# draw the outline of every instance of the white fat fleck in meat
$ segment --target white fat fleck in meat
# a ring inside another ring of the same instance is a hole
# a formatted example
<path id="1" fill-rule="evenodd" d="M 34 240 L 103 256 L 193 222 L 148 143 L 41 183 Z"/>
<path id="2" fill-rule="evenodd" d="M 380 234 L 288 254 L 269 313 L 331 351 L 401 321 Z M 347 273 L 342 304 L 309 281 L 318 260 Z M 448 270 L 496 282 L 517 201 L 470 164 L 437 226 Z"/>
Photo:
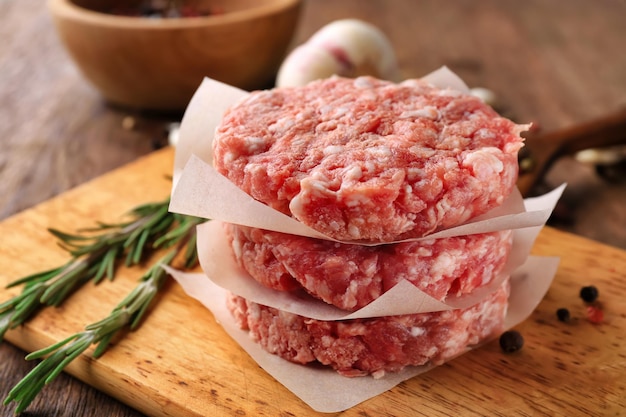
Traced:
<path id="1" fill-rule="evenodd" d="M 446 159 L 443 164 L 445 169 L 446 173 L 445 175 L 449 175 L 451 174 L 455 175 L 458 170 L 458 164 L 456 160 L 457 159 Z"/>
<path id="2" fill-rule="evenodd" d="M 359 165 L 351 165 L 353 166 L 345 167 L 343 177 L 344 181 L 346 180 L 353 182 L 351 181 L 356 181 L 360 180 L 363 175 L 363 171 Z M 342 184 L 342 188 L 343 186 L 345 184 Z"/>
<path id="3" fill-rule="evenodd" d="M 432 256 L 433 252 L 432 249 L 431 249 L 424 247 L 419 247 L 416 252 L 417 255 L 421 257 L 428 257 Z"/>
<path id="4" fill-rule="evenodd" d="M 489 265 L 485 267 L 485 268 L 482 275 L 481 285 L 485 285 L 491 281 L 493 277 L 494 271 L 493 265 Z"/>
<path id="5" fill-rule="evenodd" d="M 244 142 L 246 146 L 246 149 L 248 153 L 253 154 L 264 150 L 266 145 L 266 141 L 262 138 L 258 137 L 254 137 L 248 136 L 250 137 L 246 137 Z"/>
<path id="6" fill-rule="evenodd" d="M 330 188 L 337 185 L 338 180 L 331 181 L 323 172 L 317 171 L 312 173 L 310 177 L 305 179 L 300 183 L 301 189 L 301 194 L 309 194 L 313 197 L 320 197 L 325 198 L 329 196 L 333 196 L 337 193 Z M 292 205 L 290 202 L 290 207 L 293 213 Z"/>
<path id="7" fill-rule="evenodd" d="M 384 370 L 378 370 L 374 372 L 372 372 L 371 376 L 372 374 L 373 379 L 380 379 L 384 377 L 386 373 Z"/>
<path id="8" fill-rule="evenodd" d="M 427 159 L 433 157 L 438 152 L 436 149 L 423 147 L 420 143 L 411 147 L 410 150 L 415 158 L 418 159 Z M 433 139 L 435 136 L 437 135 L 433 135 Z"/>
<path id="9" fill-rule="evenodd" d="M 323 153 L 325 157 L 326 156 L 340 153 L 344 151 L 344 147 L 340 145 L 329 145 L 323 149 Z"/>
<path id="10" fill-rule="evenodd" d="M 372 88 L 373 86 L 372 79 L 367 77 L 359 77 L 354 80 L 354 86 L 358 88 Z"/>
<path id="11" fill-rule="evenodd" d="M 296 123 L 305 121 L 309 120 L 312 116 L 311 111 L 301 111 L 294 114 Z"/>
<path id="12" fill-rule="evenodd" d="M 383 162 L 385 161 L 392 156 L 392 153 L 390 148 L 386 146 L 377 146 L 375 147 L 367 148 L 366 152 L 373 158 L 374 158 L 379 162 Z"/>
<path id="13" fill-rule="evenodd" d="M 459 267 L 459 263 L 464 259 L 463 253 L 456 251 L 448 251 L 440 254 L 435 260 L 430 270 L 433 277 L 454 276 L 455 274 L 455 270 Z"/>
<path id="14" fill-rule="evenodd" d="M 441 218 L 445 215 L 447 211 L 453 208 L 450 203 L 447 199 L 442 199 L 435 204 L 437 220 Z"/>
<path id="15" fill-rule="evenodd" d="M 500 158 L 501 152 L 498 148 L 483 148 L 466 154 L 463 160 L 463 166 L 471 169 L 476 177 L 480 179 L 484 179 L 493 178 L 494 173 L 500 173 L 504 170 L 504 166 Z"/>
<path id="16" fill-rule="evenodd" d="M 290 117 L 283 117 L 278 119 L 275 123 L 273 123 L 268 126 L 268 130 L 273 133 L 280 133 L 285 131 L 293 127 L 295 124 L 294 120 Z"/>
<path id="17" fill-rule="evenodd" d="M 365 275 L 370 277 L 374 275 L 376 273 L 377 269 L 377 258 L 373 258 L 372 260 L 366 261 L 361 265 L 361 269 L 364 273 Z"/>
<path id="18" fill-rule="evenodd" d="M 445 252 L 440 254 L 436 259 L 431 269 L 431 274 L 435 277 L 441 277 L 445 275 L 453 275 L 454 271 L 458 264 L 453 254 Z"/>
<path id="19" fill-rule="evenodd" d="M 417 195 L 423 200 L 428 201 L 434 201 L 439 194 L 443 191 L 443 181 L 436 177 L 432 177 L 428 178 L 425 178 L 414 183 L 414 189 L 418 191 L 414 193 Z"/>
<path id="20" fill-rule="evenodd" d="M 320 107 L 319 111 L 321 115 L 326 116 L 330 118 L 339 118 L 343 116 L 349 112 L 349 110 L 347 107 L 339 106 L 337 107 L 329 105 L 325 105 Z"/>
<path id="21" fill-rule="evenodd" d="M 301 193 L 300 193 L 291 200 L 289 204 L 289 209 L 292 214 L 297 218 L 298 217 L 298 213 L 301 213 L 303 209 L 310 200 L 310 199 L 306 197 Z"/>
<path id="22" fill-rule="evenodd" d="M 324 335 L 321 339 L 321 345 L 326 348 L 330 348 L 332 345 L 335 339 L 332 337 L 328 335 Z"/>
<path id="23" fill-rule="evenodd" d="M 266 171 L 266 167 L 260 164 L 250 163 L 244 168 L 244 171 L 251 174 L 258 175 Z"/>
<path id="24" fill-rule="evenodd" d="M 360 336 L 367 333 L 368 329 L 366 325 L 362 323 L 357 322 L 346 324 L 339 322 L 338 327 L 338 333 L 342 336 Z"/>
<path id="25" fill-rule="evenodd" d="M 467 336 L 460 332 L 456 333 L 452 333 L 450 337 L 446 341 L 442 349 L 452 352 L 456 352 L 460 350 L 464 346 Z"/>
<path id="26" fill-rule="evenodd" d="M 323 197 L 334 193 L 333 191 L 329 190 L 327 182 L 321 181 L 317 181 L 313 180 L 308 182 L 309 187 L 308 188 L 312 195 L 318 197 Z"/>
<path id="27" fill-rule="evenodd" d="M 426 329 L 422 327 L 411 327 L 410 329 L 410 333 L 412 337 L 418 337 L 423 335 L 426 333 Z"/>
<path id="28" fill-rule="evenodd" d="M 324 135 L 326 131 L 327 132 L 332 131 L 338 128 L 338 122 L 335 120 L 331 120 L 327 121 L 318 123 L 316 127 L 315 126 L 315 131 L 316 135 Z"/>
<path id="29" fill-rule="evenodd" d="M 251 318 L 255 320 L 259 320 L 261 316 L 261 309 L 259 305 L 249 305 L 248 308 L 248 314 Z"/>
<path id="30" fill-rule="evenodd" d="M 495 139 L 496 137 L 496 133 L 488 129 L 482 128 L 478 130 L 474 133 L 474 138 L 479 139 Z"/>
<path id="31" fill-rule="evenodd" d="M 348 226 L 348 231 L 349 235 L 355 239 L 357 239 L 360 234 L 360 228 L 355 225 L 354 223 L 350 223 Z"/>
<path id="32" fill-rule="evenodd" d="M 231 151 L 224 153 L 223 159 L 224 163 L 231 163 L 236 160 L 236 158 L 239 156 L 233 152 L 229 152 Z"/>
<path id="33" fill-rule="evenodd" d="M 367 204 L 370 202 L 369 198 L 365 195 L 357 193 L 350 193 L 345 196 L 343 201 L 346 206 L 351 208 L 359 206 L 363 204 Z M 354 221 L 354 219 L 351 220 Z"/>
<path id="34" fill-rule="evenodd" d="M 333 222 L 328 223 L 329 228 L 334 231 L 339 230 L 341 229 L 342 225 L 336 221 L 331 221 Z"/>
<path id="35" fill-rule="evenodd" d="M 401 113 L 400 116 L 401 119 L 411 119 L 424 118 L 432 120 L 436 120 L 440 118 L 440 114 L 438 110 L 433 106 L 425 106 L 424 108 L 412 110 L 408 110 Z"/>
<path id="36" fill-rule="evenodd" d="M 366 160 L 363 165 L 363 168 L 365 168 L 365 172 L 370 173 L 375 172 L 376 168 L 376 164 L 374 164 L 374 162 L 367 160 Z"/>
<path id="37" fill-rule="evenodd" d="M 447 149 L 454 149 L 461 150 L 464 146 L 465 139 L 458 136 L 449 136 L 446 140 L 441 143 L 441 146 L 445 147 Z"/>
<path id="38" fill-rule="evenodd" d="M 310 283 L 314 283 L 316 281 L 316 277 L 310 274 L 306 273 L 302 276 L 304 277 L 304 282 L 308 284 Z"/>
<path id="39" fill-rule="evenodd" d="M 417 181 L 417 180 L 425 177 L 426 173 L 424 169 L 413 167 L 408 167 L 406 170 L 406 176 L 408 181 L 413 182 Z"/>
<path id="40" fill-rule="evenodd" d="M 353 308 L 357 303 L 357 297 L 359 282 L 355 281 L 351 281 L 345 293 L 345 298 L 347 305 L 349 308 Z"/>

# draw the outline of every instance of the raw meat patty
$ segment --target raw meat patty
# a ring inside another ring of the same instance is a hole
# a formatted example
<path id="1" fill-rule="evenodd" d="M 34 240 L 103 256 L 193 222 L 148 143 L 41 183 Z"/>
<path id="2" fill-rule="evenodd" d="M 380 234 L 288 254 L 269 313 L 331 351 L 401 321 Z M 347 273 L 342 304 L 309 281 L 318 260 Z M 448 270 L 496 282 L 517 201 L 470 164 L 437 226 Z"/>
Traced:
<path id="1" fill-rule="evenodd" d="M 303 87 L 280 88 L 252 93 L 225 113 L 214 139 L 214 164 L 217 170 L 254 198 L 335 239 L 354 241 L 386 242 L 424 235 L 460 224 L 501 204 L 515 186 L 518 172 L 517 153 L 523 144 L 519 132 L 525 129 L 502 117 L 476 97 L 451 90 L 442 90 L 417 79 L 398 84 L 367 77 L 348 79 L 335 77 L 311 83 Z"/>
<path id="2" fill-rule="evenodd" d="M 405 278 L 426 293 L 439 300 L 470 293 L 476 288 L 489 284 L 505 266 L 512 245 L 512 231 L 506 231 L 438 239 L 433 239 L 384 245 L 368 246 L 344 244 L 246 227 L 231 224 L 226 226 L 235 258 L 239 264 L 254 278 L 264 285 L 277 290 L 290 291 L 302 288 L 311 295 L 345 310 L 354 310 L 365 306 Z"/>
<path id="3" fill-rule="evenodd" d="M 386 372 L 397 372 L 410 365 L 439 364 L 463 352 L 468 347 L 480 343 L 501 332 L 508 304 L 508 280 L 501 288 L 483 301 L 467 309 L 346 321 L 322 321 L 310 319 L 251 302 L 232 294 L 227 301 L 229 309 L 239 327 L 250 331 L 250 336 L 266 350 L 290 361 L 303 364 L 315 362 L 330 366 L 344 376 L 359 376 L 369 374 L 379 378 Z"/>

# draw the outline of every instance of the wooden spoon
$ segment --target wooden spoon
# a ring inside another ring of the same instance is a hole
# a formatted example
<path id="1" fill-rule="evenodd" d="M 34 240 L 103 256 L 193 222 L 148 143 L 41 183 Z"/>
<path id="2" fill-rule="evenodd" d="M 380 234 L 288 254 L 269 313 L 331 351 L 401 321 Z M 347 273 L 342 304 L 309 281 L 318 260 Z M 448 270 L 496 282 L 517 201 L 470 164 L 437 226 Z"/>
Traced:
<path id="1" fill-rule="evenodd" d="M 626 144 L 626 107 L 616 112 L 581 124 L 544 134 L 527 133 L 525 141 L 525 145 L 520 152 L 520 172 L 517 184 L 521 192 L 524 196 L 528 195 L 532 188 L 546 173 L 554 162 L 560 157 L 573 154 L 586 149 L 599 148 L 622 144 Z"/>

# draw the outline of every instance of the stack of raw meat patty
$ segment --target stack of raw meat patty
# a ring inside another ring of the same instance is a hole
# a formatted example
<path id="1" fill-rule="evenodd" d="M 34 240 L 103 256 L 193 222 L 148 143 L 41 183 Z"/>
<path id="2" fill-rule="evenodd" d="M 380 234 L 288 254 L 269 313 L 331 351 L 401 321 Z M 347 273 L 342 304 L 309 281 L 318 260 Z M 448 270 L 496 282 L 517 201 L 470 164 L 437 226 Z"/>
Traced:
<path id="1" fill-rule="evenodd" d="M 256 280 L 274 290 L 304 292 L 342 310 L 353 311 L 367 305 L 404 279 L 434 298 L 443 301 L 469 294 L 495 280 L 504 269 L 511 247 L 511 230 L 439 239 L 426 238 L 434 232 L 460 225 L 502 204 L 514 188 L 518 173 L 517 154 L 522 145 L 521 127 L 501 116 L 477 98 L 454 90 L 437 88 L 417 79 L 398 84 L 367 77 L 348 79 L 336 77 L 297 87 L 254 92 L 226 112 L 214 138 L 214 164 L 217 170 L 254 198 L 335 240 L 316 239 L 230 224 L 226 229 L 237 262 Z M 228 305 L 238 324 L 270 352 L 297 363 L 321 362 L 348 376 L 372 374 L 377 377 L 407 366 L 442 362 L 501 331 L 507 307 L 509 286 L 507 281 L 471 308 L 414 314 L 339 321 L 315 320 L 257 304 L 232 294 Z"/>

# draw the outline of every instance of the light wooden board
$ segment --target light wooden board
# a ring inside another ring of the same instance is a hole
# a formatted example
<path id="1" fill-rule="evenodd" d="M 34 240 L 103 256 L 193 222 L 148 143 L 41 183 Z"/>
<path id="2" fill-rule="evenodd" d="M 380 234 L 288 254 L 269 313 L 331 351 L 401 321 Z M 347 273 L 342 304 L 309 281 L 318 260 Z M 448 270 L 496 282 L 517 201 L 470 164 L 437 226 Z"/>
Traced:
<path id="1" fill-rule="evenodd" d="M 481 415 L 621 415 L 626 410 L 626 252 L 546 227 L 541 234 L 534 250 L 534 254 L 563 257 L 552 288 L 531 317 L 517 328 L 525 336 L 524 350 L 512 355 L 503 354 L 495 341 L 340 414 L 344 416 L 394 416 L 415 415 L 438 416 Z M 84 355 L 67 369 L 69 373 L 151 416 L 208 416 L 229 415 L 290 416 L 317 415 L 313 411 L 261 369 L 228 337 L 206 309 L 184 295 L 178 285 L 171 281 L 142 326 L 119 341 L 99 360 Z M 4 286 L 18 277 L 63 263 L 67 258 L 46 231 L 49 226 L 68 231 L 91 225 L 97 220 L 116 221 L 127 210 L 140 203 L 160 200 L 169 194 L 170 182 L 164 177 L 172 171 L 173 151 L 167 148 L 0 223 L 0 285 Z M 82 329 L 87 324 L 102 318 L 132 289 L 143 271 L 133 269 L 122 271 L 113 283 L 105 282 L 97 286 L 87 285 L 60 308 L 45 310 L 26 325 L 7 333 L 6 340 L 28 351 L 39 349 Z M 604 324 L 594 325 L 586 320 L 584 305 L 578 297 L 579 287 L 590 284 L 598 286 L 606 318 Z M 568 307 L 574 319 L 568 324 L 557 321 L 555 312 L 558 307 Z M 0 300 L 7 299 L 18 290 L 0 289 Z"/>

